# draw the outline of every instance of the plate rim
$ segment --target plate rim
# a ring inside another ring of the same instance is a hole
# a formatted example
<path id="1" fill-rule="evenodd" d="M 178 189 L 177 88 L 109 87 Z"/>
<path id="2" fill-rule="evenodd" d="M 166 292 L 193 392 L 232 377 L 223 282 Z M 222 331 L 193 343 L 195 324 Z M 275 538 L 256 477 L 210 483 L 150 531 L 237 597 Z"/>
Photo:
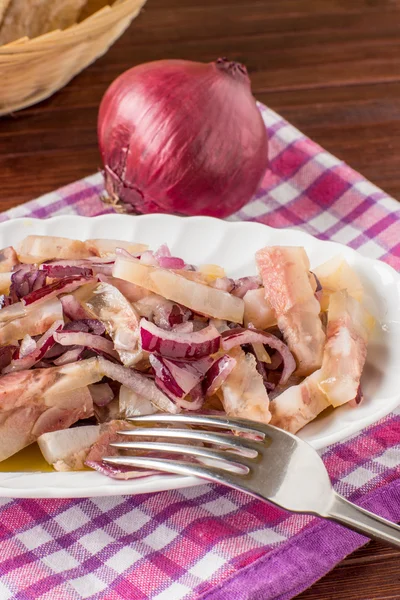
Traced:
<path id="1" fill-rule="evenodd" d="M 45 222 L 49 225 L 70 222 L 91 223 L 111 220 L 115 222 L 128 219 L 163 222 L 167 228 L 169 221 L 209 223 L 217 223 L 221 227 L 227 229 L 246 226 L 250 228 L 263 229 L 268 236 L 268 231 L 279 232 L 286 236 L 294 235 L 314 243 L 326 245 L 336 248 L 343 248 L 348 255 L 352 255 L 358 263 L 369 264 L 393 277 L 397 280 L 400 289 L 400 274 L 390 265 L 382 261 L 364 255 L 354 249 L 339 242 L 328 240 L 322 240 L 300 229 L 290 228 L 276 228 L 255 221 L 223 220 L 212 217 L 203 216 L 183 217 L 175 215 L 163 214 L 132 215 L 109 213 L 92 217 L 71 214 L 59 215 L 43 219 L 31 217 L 20 217 L 8 220 L 0 223 L 0 239 L 4 232 L 15 227 L 21 222 L 21 227 Z M 154 476 L 145 480 L 136 479 L 128 481 L 110 480 L 96 473 L 89 473 L 103 478 L 104 482 L 92 487 L 88 484 L 82 487 L 55 486 L 54 484 L 48 484 L 38 488 L 22 488 L 12 486 L 12 480 L 15 476 L 40 474 L 44 476 L 56 476 L 57 472 L 51 473 L 33 472 L 0 472 L 0 497 L 25 498 L 77 498 L 116 495 L 137 494 L 177 489 L 206 484 L 208 482 L 194 477 L 174 476 Z M 338 434 L 332 433 L 324 438 L 324 443 L 312 444 L 315 449 L 320 450 L 335 443 L 340 443 L 349 436 L 358 435 L 362 429 L 371 425 L 388 415 L 400 404 L 400 393 L 396 405 L 382 406 L 381 410 L 363 418 L 355 431 L 353 422 L 348 423 L 343 429 L 338 440 Z M 65 237 L 73 239 L 83 239 L 78 228 L 75 238 L 66 233 Z M 67 474 L 72 477 L 77 474 L 72 472 Z M 35 234 L 30 231 L 26 234 Z"/>

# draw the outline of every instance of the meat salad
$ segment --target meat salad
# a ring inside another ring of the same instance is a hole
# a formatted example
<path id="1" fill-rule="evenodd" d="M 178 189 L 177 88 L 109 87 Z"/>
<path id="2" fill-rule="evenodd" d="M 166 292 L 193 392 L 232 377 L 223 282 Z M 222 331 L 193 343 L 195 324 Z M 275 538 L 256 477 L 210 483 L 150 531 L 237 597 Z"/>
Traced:
<path id="1" fill-rule="evenodd" d="M 173 255 L 165 244 L 153 252 L 146 245 L 123 241 L 98 239 L 81 241 L 58 237 L 29 235 L 16 247 L 3 248 L 0 255 L 0 462 L 36 441 L 48 463 L 61 472 L 90 467 L 118 479 L 149 475 L 143 470 L 112 467 L 101 460 L 116 451 L 109 445 L 120 438 L 119 432 L 130 427 L 127 417 L 152 413 L 191 411 L 240 417 L 275 425 L 294 434 L 326 409 L 349 403 L 355 408 L 362 398 L 360 381 L 367 354 L 367 342 L 375 322 L 363 306 L 363 286 L 357 274 L 342 257 L 336 257 L 311 270 L 308 257 L 303 247 L 266 246 L 254 255 L 258 275 L 231 279 L 219 265 L 192 265 Z"/>

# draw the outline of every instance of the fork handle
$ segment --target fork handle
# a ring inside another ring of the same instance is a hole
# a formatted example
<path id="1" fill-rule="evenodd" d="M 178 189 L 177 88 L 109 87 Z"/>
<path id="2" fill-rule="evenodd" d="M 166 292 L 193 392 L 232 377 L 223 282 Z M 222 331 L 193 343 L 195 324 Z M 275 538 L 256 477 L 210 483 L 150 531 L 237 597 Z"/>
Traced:
<path id="1" fill-rule="evenodd" d="M 329 511 L 327 517 L 363 535 L 376 540 L 385 542 L 390 545 L 395 547 L 400 548 L 400 526 L 393 523 L 370 512 L 350 502 L 338 494 L 334 493 L 333 501 Z"/>

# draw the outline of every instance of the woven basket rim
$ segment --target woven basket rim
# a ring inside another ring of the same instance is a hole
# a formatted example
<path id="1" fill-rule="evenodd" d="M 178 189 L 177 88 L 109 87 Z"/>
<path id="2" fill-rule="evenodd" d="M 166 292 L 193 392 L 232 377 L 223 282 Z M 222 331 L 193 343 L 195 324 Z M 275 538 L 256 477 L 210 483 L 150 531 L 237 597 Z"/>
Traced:
<path id="1" fill-rule="evenodd" d="M 86 39 L 88 35 L 95 35 L 100 33 L 113 22 L 122 19 L 127 16 L 133 9 L 139 12 L 146 2 L 146 0 L 114 0 L 110 0 L 110 4 L 103 7 L 82 21 L 74 24 L 63 30 L 55 30 L 34 38 L 23 37 L 0 47 L 0 57 L 15 57 L 25 55 L 29 55 L 46 54 L 50 49 L 54 51 L 56 43 L 58 47 L 61 45 L 67 45 L 79 43 L 82 39 Z"/>

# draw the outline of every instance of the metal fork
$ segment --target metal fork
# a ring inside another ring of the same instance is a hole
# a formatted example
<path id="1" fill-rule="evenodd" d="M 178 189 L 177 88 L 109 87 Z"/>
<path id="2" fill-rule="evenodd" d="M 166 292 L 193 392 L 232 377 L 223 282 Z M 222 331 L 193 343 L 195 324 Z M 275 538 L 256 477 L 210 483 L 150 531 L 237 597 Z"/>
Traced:
<path id="1" fill-rule="evenodd" d="M 127 438 L 127 442 L 116 442 L 111 445 L 120 449 L 180 454 L 179 460 L 151 456 L 119 455 L 102 459 L 108 463 L 197 477 L 229 486 L 293 512 L 312 514 L 337 522 L 365 536 L 383 541 L 393 546 L 400 547 L 400 527 L 378 516 L 355 505 L 339 495 L 334 491 L 322 460 L 311 446 L 299 438 L 278 428 L 244 419 L 198 415 L 185 415 L 156 414 L 129 418 L 131 424 L 155 423 L 159 425 L 183 425 L 187 428 L 136 427 L 119 433 Z M 188 429 L 187 425 L 194 427 L 231 430 L 238 433 L 251 434 L 253 439 L 230 433 L 210 431 L 203 429 Z M 143 440 L 150 437 L 158 441 Z"/>

